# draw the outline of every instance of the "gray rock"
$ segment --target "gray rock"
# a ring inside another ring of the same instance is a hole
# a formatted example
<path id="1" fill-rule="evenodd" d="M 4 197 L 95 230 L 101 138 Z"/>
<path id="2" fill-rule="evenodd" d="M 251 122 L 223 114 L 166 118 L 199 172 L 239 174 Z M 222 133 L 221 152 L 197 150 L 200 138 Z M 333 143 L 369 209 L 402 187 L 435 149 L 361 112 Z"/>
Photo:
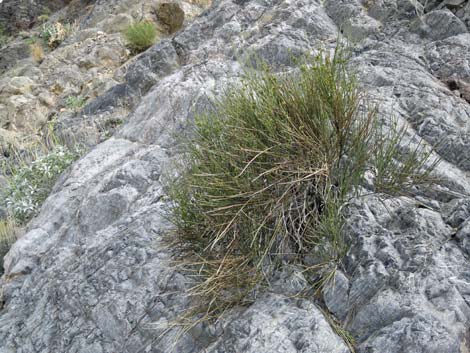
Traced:
<path id="1" fill-rule="evenodd" d="M 285 36 L 279 28 L 269 26 L 262 14 L 273 9 L 269 4 L 218 2 L 211 11 L 171 41 L 165 41 L 143 54 L 128 70 L 126 87 L 136 87 L 131 91 L 123 90 L 122 97 L 139 90 L 143 96 L 136 101 L 137 107 L 116 137 L 101 144 L 73 166 L 69 174 L 63 177 L 44 205 L 41 213 L 29 226 L 30 231 L 16 243 L 6 257 L 3 296 L 5 306 L 0 315 L 0 349 L 22 352 L 38 351 L 99 352 L 136 352 L 140 349 L 150 352 L 167 352 L 176 332 L 170 331 L 160 341 L 156 340 L 185 309 L 187 300 L 185 293 L 187 282 L 171 262 L 171 252 L 162 244 L 161 235 L 168 226 L 162 213 L 165 204 L 161 178 L 168 173 L 169 149 L 175 145 L 174 133 L 182 129 L 196 112 L 207 108 L 209 96 L 217 94 L 241 73 L 241 65 L 231 59 L 236 51 L 254 48 L 264 57 L 281 66 L 290 64 L 289 51 L 319 44 L 321 39 L 336 37 L 334 26 L 316 2 L 304 2 L 314 16 L 306 22 L 302 20 L 303 13 L 288 7 L 273 10 L 273 23 L 283 24 L 288 20 L 289 26 L 297 33 L 295 37 Z M 251 348 L 262 347 L 274 328 L 279 327 L 284 336 L 272 336 L 265 349 L 273 350 L 289 336 L 286 348 L 295 351 L 300 347 L 321 352 L 347 352 L 346 348 L 311 302 L 304 301 L 301 307 L 294 301 L 280 298 L 259 301 L 246 315 L 253 318 L 252 332 L 257 336 Z M 238 48 L 221 45 L 219 41 L 234 41 L 227 33 L 242 27 L 249 28 L 249 45 Z M 210 342 L 187 334 L 179 342 L 178 352 L 202 351 Z M 283 319 L 258 333 L 257 322 L 282 312 Z M 110 98 L 93 111 L 106 111 L 106 105 L 115 106 L 111 93 Z M 242 339 L 228 334 L 220 341 L 233 340 Z M 289 281 L 291 288 L 302 288 L 303 284 Z M 258 32 L 258 22 L 267 24 L 262 33 Z M 220 50 L 225 59 L 211 56 Z M 38 319 L 44 324 L 41 330 L 36 330 Z M 10 330 L 14 322 L 20 323 L 17 330 Z M 246 325 L 241 321 L 230 326 L 236 331 L 236 325 Z M 306 317 L 296 326 L 299 314 Z M 223 322 L 228 326 L 236 317 Z"/>
<path id="2" fill-rule="evenodd" d="M 323 298 L 328 309 L 332 313 L 340 320 L 343 321 L 345 320 L 348 313 L 349 305 L 349 279 L 339 270 L 337 270 L 332 280 L 327 284 L 323 290 Z"/>
<path id="3" fill-rule="evenodd" d="M 266 295 L 243 312 L 234 314 L 228 324 L 223 327 L 223 333 L 217 341 L 207 348 L 207 352 L 214 353 L 236 353 L 240 352 L 255 353 L 261 352 L 286 353 L 294 352 L 309 353 L 346 353 L 350 351 L 344 343 L 336 336 L 318 308 L 308 301 L 300 299 L 294 300 L 277 295 Z"/>
<path id="4" fill-rule="evenodd" d="M 350 210 L 349 223 L 351 236 L 359 239 L 347 255 L 346 267 L 350 276 L 349 306 L 347 322 L 347 326 L 361 343 L 357 346 L 360 352 L 461 352 L 462 339 L 466 334 L 466 326 L 470 316 L 470 308 L 467 303 L 467 297 L 470 290 L 469 273 L 468 269 L 464 264 L 468 261 L 461 248 L 451 240 L 452 230 L 444 221 L 439 213 L 423 208 L 416 208 L 412 201 L 404 199 L 390 200 L 383 204 L 378 203 L 375 198 L 357 202 Z"/>
<path id="5" fill-rule="evenodd" d="M 461 245 L 466 252 L 470 255 L 470 216 L 467 220 L 462 223 L 458 230 L 456 234 L 457 239 L 461 240 Z"/>
<path id="6" fill-rule="evenodd" d="M 4 72 L 18 64 L 18 61 L 28 58 L 30 55 L 30 51 L 29 46 L 22 42 L 16 42 L 8 45 L 2 48 L 1 47 L 0 66 L 0 76 Z"/>
<path id="7" fill-rule="evenodd" d="M 456 229 L 466 220 L 470 217 L 470 198 L 462 198 L 460 199 L 456 199 L 449 203 L 444 211 L 444 214 L 446 218 L 446 222 L 452 227 Z"/>
<path id="8" fill-rule="evenodd" d="M 17 31 L 31 28 L 34 24 L 38 16 L 48 12 L 53 12 L 63 7 L 68 2 L 65 0 L 40 0 L 36 1 L 22 0 L 3 0 L 0 4 L 0 24 L 9 34 Z"/>
<path id="9" fill-rule="evenodd" d="M 358 42 L 370 36 L 374 37 L 380 32 L 381 23 L 372 17 L 367 15 L 363 6 L 356 0 L 330 0 L 325 2 L 325 8 L 329 16 L 331 16 L 339 26 L 342 34 L 344 34 L 347 38 L 353 42 Z"/>
<path id="10" fill-rule="evenodd" d="M 429 67 L 432 71 L 434 75 L 444 80 L 450 78 L 457 78 L 463 80 L 468 83 L 470 83 L 470 70 L 468 66 L 470 42 L 470 34 L 468 33 L 458 35 L 428 44 L 425 48 L 426 59 L 429 63 Z"/>
<path id="11" fill-rule="evenodd" d="M 449 10 L 436 10 L 428 13 L 419 19 L 413 24 L 414 30 L 424 37 L 428 37 L 434 40 L 441 40 L 456 35 L 468 32 L 465 24 Z"/>
<path id="12" fill-rule="evenodd" d="M 148 91 L 158 80 L 174 71 L 179 65 L 178 53 L 170 40 L 163 40 L 163 41 L 154 46 L 142 54 L 137 61 L 136 61 L 129 66 L 125 77 L 127 84 L 135 90 L 138 91 L 141 96 L 145 95 Z"/>

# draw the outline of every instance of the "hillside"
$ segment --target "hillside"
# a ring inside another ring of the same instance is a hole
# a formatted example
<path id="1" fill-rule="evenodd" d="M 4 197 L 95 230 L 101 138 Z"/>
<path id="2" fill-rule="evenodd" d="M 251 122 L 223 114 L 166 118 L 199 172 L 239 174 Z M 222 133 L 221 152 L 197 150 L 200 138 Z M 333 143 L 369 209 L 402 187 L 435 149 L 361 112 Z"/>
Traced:
<path id="1" fill-rule="evenodd" d="M 266 353 L 470 353 L 470 2 L 465 0 L 426 1 L 408 0 L 242 0 L 184 1 L 170 4 L 157 1 L 121 0 L 38 1 L 33 7 L 29 1 L 4 0 L 0 2 L 0 22 L 4 31 L 0 53 L 0 137 L 4 161 L 12 156 L 8 151 L 25 151 L 51 129 L 66 145 L 81 144 L 85 153 L 60 176 L 38 214 L 22 227 L 21 234 L 4 258 L 4 273 L 0 280 L 0 353 L 73 353 L 201 352 Z M 379 106 L 379 117 L 387 122 L 397 119 L 407 130 L 402 149 L 412 148 L 420 138 L 441 160 L 435 171 L 436 186 L 405 196 L 380 197 L 374 194 L 351 200 L 346 207 L 344 232 L 349 251 L 338 262 L 334 277 L 318 292 L 311 291 L 311 280 L 302 267 L 287 263 L 269 277 L 270 288 L 257 292 L 250 305 L 234 307 L 216 322 L 206 321 L 182 334 L 172 323 L 192 305 L 187 292 L 194 278 L 175 264 L 177 257 L 165 237 L 172 226 L 165 214 L 169 201 L 166 185 L 174 173 L 175 162 L 179 157 L 179 137 L 187 134 L 195 116 L 213 109 L 213 99 L 223 96 L 227 87 L 239 81 L 251 56 L 264 60 L 277 73 L 289 72 L 298 67 L 295 58 L 334 48 L 340 39 L 348 42 L 351 48 L 350 69 L 358 75 L 359 84 Z M 159 34 L 155 44 L 138 54 L 129 48 L 122 31 L 136 21 L 153 21 Z M 43 29 L 58 23 L 71 25 L 68 35 L 51 48 L 41 40 Z M 41 42 L 44 51 L 40 58 L 33 58 L 30 47 Z"/>

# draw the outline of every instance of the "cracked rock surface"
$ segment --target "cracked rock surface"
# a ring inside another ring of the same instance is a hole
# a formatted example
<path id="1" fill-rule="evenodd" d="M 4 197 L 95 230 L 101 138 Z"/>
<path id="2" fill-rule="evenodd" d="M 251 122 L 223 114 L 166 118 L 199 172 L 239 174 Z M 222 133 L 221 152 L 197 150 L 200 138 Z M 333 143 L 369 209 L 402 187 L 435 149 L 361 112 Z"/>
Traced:
<path id="1" fill-rule="evenodd" d="M 198 326 L 177 340 L 170 324 L 189 304 L 185 292 L 190 282 L 173 264 L 171 251 L 162 243 L 162 235 L 169 226 L 163 214 L 165 203 L 164 179 L 171 175 L 176 143 L 174 135 L 184 133 L 184 126 L 195 114 L 210 107 L 210 98 L 219 95 L 228 84 L 236 82 L 242 71 L 241 63 L 254 53 L 282 72 L 293 68 L 292 56 L 332 47 L 341 32 L 354 44 L 351 68 L 358 73 L 361 85 L 380 103 L 380 116 L 389 122 L 394 118 L 408 127 L 408 139 L 412 142 L 419 136 L 435 148 L 443 161 L 438 168 L 439 184 L 437 189 L 412 198 L 398 197 L 380 201 L 375 195 L 354 201 L 348 206 L 346 234 L 351 247 L 335 277 L 334 286 L 323 290 L 324 305 L 355 338 L 357 353 L 469 353 L 470 342 L 470 106 L 465 94 L 470 81 L 469 2 L 430 1 L 420 9 L 412 0 L 296 0 L 278 1 L 250 0 L 219 0 L 189 25 L 148 50 L 126 68 L 123 80 L 89 103 L 82 112 L 59 121 L 63 134 L 73 133 L 93 125 L 104 113 L 122 118 L 124 123 L 111 138 L 97 145 L 63 175 L 24 236 L 19 239 L 5 257 L 5 273 L 0 282 L 3 306 L 0 310 L 0 353 L 61 352 L 99 353 L 174 352 L 341 353 L 351 352 L 345 342 L 336 334 L 313 298 L 292 298 L 293 290 L 306 285 L 299 272 L 286 277 L 247 308 L 237 308 L 215 326 Z M 119 115 L 124 105 L 130 114 Z"/>

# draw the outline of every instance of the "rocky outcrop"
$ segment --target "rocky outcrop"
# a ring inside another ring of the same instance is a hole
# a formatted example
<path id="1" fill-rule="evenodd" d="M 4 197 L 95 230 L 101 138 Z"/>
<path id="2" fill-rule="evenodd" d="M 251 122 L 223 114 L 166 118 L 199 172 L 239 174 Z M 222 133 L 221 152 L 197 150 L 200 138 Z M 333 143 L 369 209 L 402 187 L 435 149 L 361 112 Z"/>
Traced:
<path id="1" fill-rule="evenodd" d="M 29 0 L 4 0 L 0 2 L 0 26 L 5 29 L 7 33 L 11 34 L 20 30 L 24 30 L 32 28 L 36 22 L 38 17 L 45 14 L 49 14 L 58 10 L 65 6 L 71 0 L 37 0 L 33 1 Z"/>
<path id="2" fill-rule="evenodd" d="M 154 46 L 126 67 L 121 81 L 93 100 L 78 114 L 61 119 L 64 133 L 74 134 L 107 116 L 125 121 L 111 139 L 97 145 L 61 178 L 39 214 L 5 257 L 5 273 L 0 283 L 3 295 L 3 307 L 0 311 L 0 352 L 169 352 L 173 347 L 175 352 L 349 352 L 349 348 L 327 323 L 326 308 L 354 338 L 359 353 L 460 353 L 469 352 L 470 296 L 469 238 L 470 206 L 470 106 L 461 92 L 470 81 L 468 73 L 470 38 L 467 25 L 458 6 L 431 2 L 421 10 L 413 0 L 368 1 L 350 0 L 242 1 L 218 0 L 190 25 Z M 290 70 L 294 64 L 291 57 L 323 47 L 331 48 L 342 31 L 354 43 L 351 68 L 357 71 L 363 85 L 380 104 L 380 116 L 388 122 L 393 116 L 408 127 L 409 148 L 413 148 L 417 135 L 433 146 L 443 161 L 437 171 L 438 186 L 431 191 L 416 190 L 415 198 L 398 197 L 379 201 L 376 195 L 352 201 L 347 210 L 348 220 L 346 232 L 351 248 L 336 273 L 336 279 L 323 291 L 322 311 L 315 297 L 291 298 L 309 284 L 296 268 L 280 277 L 264 295 L 260 295 L 251 307 L 235 309 L 215 325 L 198 325 L 181 337 L 173 324 L 189 305 L 185 291 L 191 283 L 172 262 L 172 252 L 161 239 L 169 225 L 165 218 L 165 180 L 172 175 L 172 160 L 176 157 L 176 138 L 195 114 L 210 107 L 210 100 L 241 75 L 243 62 L 254 53 L 280 71 Z M 449 79 L 460 83 L 458 90 L 449 85 Z"/>
<path id="3" fill-rule="evenodd" d="M 133 22 L 145 19 L 156 22 L 160 40 L 179 29 L 208 6 L 209 2 L 194 4 L 188 2 L 170 3 L 158 1 L 117 0 L 113 2 L 105 1 L 65 1 L 60 11 L 51 14 L 46 22 L 33 28 L 27 32 L 23 31 L 20 37 L 14 38 L 1 49 L 0 66 L 0 97 L 0 144 L 8 145 L 12 139 L 20 150 L 26 142 L 39 135 L 44 126 L 51 121 L 76 120 L 75 116 L 80 107 L 69 106 L 68 99 L 75 99 L 84 103 L 90 102 L 123 81 L 128 67 L 135 61 L 121 33 Z M 102 116 L 83 128 L 71 141 L 94 145 L 109 137 L 130 111 L 128 106 L 123 104 L 120 108 L 117 116 Z M 44 28 L 58 24 L 64 26 L 68 25 L 70 29 L 63 41 L 57 48 L 50 48 L 41 37 Z M 31 43 L 36 43 L 44 53 L 42 58 L 32 55 Z M 0 5 L 9 8 L 13 2 L 6 1 Z M 0 19 L 9 18 L 6 14 L 0 12 Z M 34 7 L 32 3 L 25 1 L 29 8 Z M 10 136 L 9 140 L 1 139 L 5 135 Z"/>

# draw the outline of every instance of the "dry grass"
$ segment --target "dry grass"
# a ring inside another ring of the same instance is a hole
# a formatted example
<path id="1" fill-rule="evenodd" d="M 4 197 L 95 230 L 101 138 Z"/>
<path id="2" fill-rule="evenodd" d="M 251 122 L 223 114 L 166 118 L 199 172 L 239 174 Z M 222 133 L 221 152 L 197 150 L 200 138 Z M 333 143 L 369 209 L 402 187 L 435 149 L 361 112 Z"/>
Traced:
<path id="1" fill-rule="evenodd" d="M 0 274 L 3 273 L 3 259 L 4 255 L 8 252 L 12 244 L 16 241 L 17 237 L 17 226 L 13 218 L 9 217 L 0 221 Z"/>
<path id="2" fill-rule="evenodd" d="M 39 42 L 35 42 L 30 45 L 31 56 L 35 62 L 40 63 L 44 60 L 44 55 L 45 57 L 44 51 L 42 46 Z"/>
<path id="3" fill-rule="evenodd" d="M 418 17 L 422 17 L 424 14 L 425 8 L 427 4 L 428 1 L 427 0 L 423 2 L 424 1 L 414 0 L 410 0 L 410 3 L 414 6 L 416 14 Z"/>

